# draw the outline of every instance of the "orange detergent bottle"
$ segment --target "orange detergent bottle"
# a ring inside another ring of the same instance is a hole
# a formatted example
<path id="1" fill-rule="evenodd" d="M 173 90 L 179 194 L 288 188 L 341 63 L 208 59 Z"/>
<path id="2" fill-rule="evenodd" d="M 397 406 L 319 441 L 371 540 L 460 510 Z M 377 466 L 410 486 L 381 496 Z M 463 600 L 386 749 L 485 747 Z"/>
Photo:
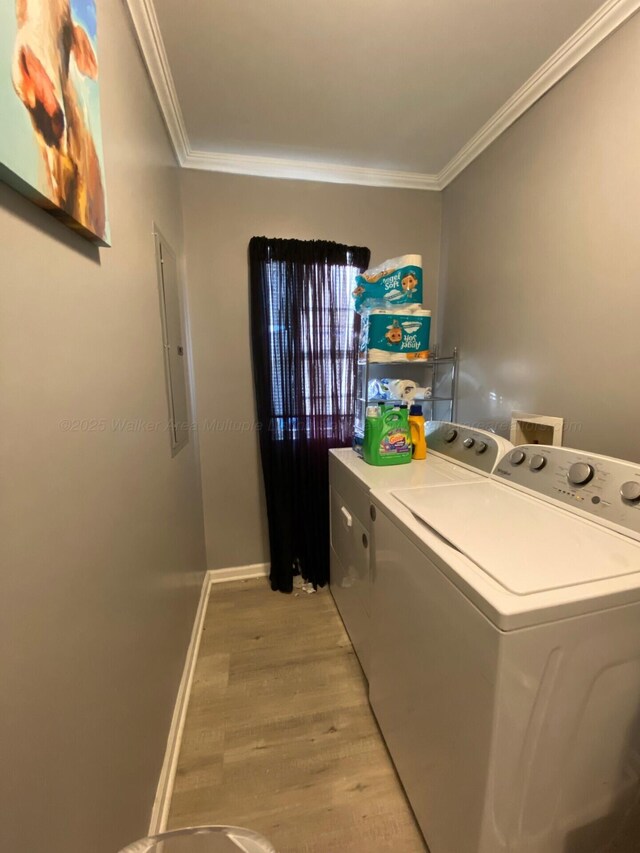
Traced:
<path id="1" fill-rule="evenodd" d="M 412 460 L 422 460 L 426 459 L 427 453 L 427 445 L 425 433 L 425 420 L 423 414 L 422 407 L 417 404 L 413 404 L 410 409 L 409 422 L 412 446 Z"/>

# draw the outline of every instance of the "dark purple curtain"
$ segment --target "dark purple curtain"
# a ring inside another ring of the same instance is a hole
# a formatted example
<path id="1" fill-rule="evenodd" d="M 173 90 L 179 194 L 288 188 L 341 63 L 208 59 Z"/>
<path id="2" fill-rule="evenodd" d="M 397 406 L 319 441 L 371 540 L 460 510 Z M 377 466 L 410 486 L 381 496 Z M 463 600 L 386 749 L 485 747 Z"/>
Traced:
<path id="1" fill-rule="evenodd" d="M 329 578 L 329 526 L 328 449 L 348 445 L 352 440 L 356 366 L 355 321 L 351 296 L 355 274 L 368 268 L 370 250 L 321 241 L 304 241 L 254 237 L 249 244 L 252 351 L 261 454 L 269 527 L 272 589 L 290 593 L 295 573 L 317 586 L 323 586 Z"/>

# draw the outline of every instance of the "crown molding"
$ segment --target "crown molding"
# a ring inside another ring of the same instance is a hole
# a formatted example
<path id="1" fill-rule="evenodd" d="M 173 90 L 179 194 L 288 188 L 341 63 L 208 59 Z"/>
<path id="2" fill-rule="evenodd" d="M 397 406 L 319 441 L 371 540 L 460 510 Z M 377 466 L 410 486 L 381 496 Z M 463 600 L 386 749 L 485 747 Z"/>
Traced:
<path id="1" fill-rule="evenodd" d="M 435 190 L 441 189 L 436 175 L 272 157 L 194 151 L 191 147 L 155 10 L 152 0 L 126 0 L 138 43 L 160 106 L 179 165 L 186 168 L 257 176 L 373 186 Z"/>
<path id="2" fill-rule="evenodd" d="M 196 151 L 191 147 L 152 0 L 126 0 L 141 50 L 180 166 L 192 169 L 286 179 L 292 179 L 382 187 L 391 187 L 438 191 L 443 189 L 450 183 L 493 142 L 595 48 L 640 9 L 640 0 L 607 0 L 524 84 L 460 150 L 438 174 L 428 174 L 271 157 Z"/>
<path id="3" fill-rule="evenodd" d="M 149 74 L 178 162 L 182 166 L 190 149 L 188 136 L 160 29 L 152 0 L 126 0 L 130 15 L 141 52 Z"/>
<path id="4" fill-rule="evenodd" d="M 438 176 L 412 172 L 362 167 L 283 158 L 217 153 L 190 150 L 183 164 L 184 168 L 284 179 L 292 179 L 380 187 L 390 187 L 429 190 L 440 190 Z"/>
<path id="5" fill-rule="evenodd" d="M 439 189 L 443 189 L 452 181 L 496 139 L 529 109 L 595 48 L 640 9 L 640 0 L 607 0 L 521 87 L 457 153 L 438 175 Z"/>

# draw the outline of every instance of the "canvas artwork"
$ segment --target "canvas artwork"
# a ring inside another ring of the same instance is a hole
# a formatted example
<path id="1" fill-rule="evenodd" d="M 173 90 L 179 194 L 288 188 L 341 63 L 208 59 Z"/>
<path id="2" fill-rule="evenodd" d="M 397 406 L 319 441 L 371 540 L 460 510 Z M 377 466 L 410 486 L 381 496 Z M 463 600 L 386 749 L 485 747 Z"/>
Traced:
<path id="1" fill-rule="evenodd" d="M 96 0 L 0 0 L 0 175 L 7 182 L 99 245 L 109 245 L 110 238 L 107 211 L 100 114 L 96 11 Z"/>

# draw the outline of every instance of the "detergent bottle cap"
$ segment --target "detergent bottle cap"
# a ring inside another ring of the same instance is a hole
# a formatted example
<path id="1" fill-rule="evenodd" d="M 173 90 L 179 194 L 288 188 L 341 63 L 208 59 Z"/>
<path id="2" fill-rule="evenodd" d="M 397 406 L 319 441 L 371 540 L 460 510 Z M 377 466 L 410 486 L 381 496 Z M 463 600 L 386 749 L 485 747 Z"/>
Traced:
<path id="1" fill-rule="evenodd" d="M 419 404 L 415 403 L 411 405 L 410 411 L 410 415 L 413 416 L 422 416 L 423 414 L 422 406 Z"/>

